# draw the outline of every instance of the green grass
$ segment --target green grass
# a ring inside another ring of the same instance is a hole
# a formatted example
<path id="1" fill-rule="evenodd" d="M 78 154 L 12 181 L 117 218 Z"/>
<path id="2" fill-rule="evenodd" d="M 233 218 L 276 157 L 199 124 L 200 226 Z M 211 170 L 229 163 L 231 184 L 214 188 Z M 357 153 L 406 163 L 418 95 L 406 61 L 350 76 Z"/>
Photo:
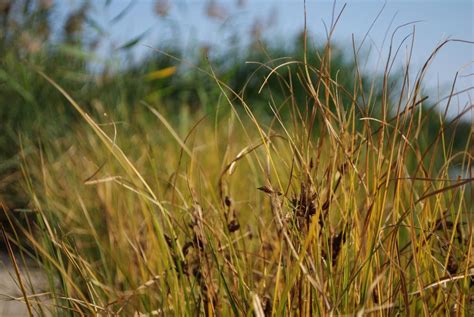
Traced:
<path id="1" fill-rule="evenodd" d="M 11 68 L 20 67 L 23 81 L 5 79 L 12 95 L 24 98 L 33 86 L 32 95 L 49 92 L 39 100 L 31 96 L 29 106 L 50 100 L 54 105 L 69 104 L 53 119 L 43 112 L 35 124 L 48 131 L 40 134 L 22 124 L 19 138 L 21 182 L 13 182 L 28 199 L 28 208 L 20 213 L 4 208 L 12 229 L 4 232 L 6 245 L 21 251 L 10 253 L 15 266 L 25 257 L 32 257 L 49 276 L 49 289 L 37 291 L 51 301 L 40 301 L 38 296 L 27 295 L 29 280 L 20 280 L 25 295 L 18 299 L 40 314 L 50 311 L 55 315 L 243 315 L 247 316 L 320 315 L 472 315 L 473 298 L 472 172 L 472 127 L 456 118 L 451 120 L 428 104 L 422 86 L 424 72 L 412 82 L 405 73 L 398 77 L 386 70 L 383 78 L 362 78 L 356 62 L 346 66 L 337 50 L 328 45 L 315 51 L 304 40 L 291 57 L 281 60 L 269 53 L 258 58 L 261 74 L 237 67 L 207 65 L 187 66 L 182 76 L 151 83 L 145 79 L 151 72 L 174 64 L 150 61 L 116 75 L 101 87 L 74 84 L 59 69 L 31 60 L 4 64 Z M 23 118 L 27 114 L 16 112 L 14 118 Z M 171 61 L 185 65 L 178 57 Z M 463 176 L 453 179 L 453 171 Z M 175 91 L 166 88 L 174 83 Z"/>

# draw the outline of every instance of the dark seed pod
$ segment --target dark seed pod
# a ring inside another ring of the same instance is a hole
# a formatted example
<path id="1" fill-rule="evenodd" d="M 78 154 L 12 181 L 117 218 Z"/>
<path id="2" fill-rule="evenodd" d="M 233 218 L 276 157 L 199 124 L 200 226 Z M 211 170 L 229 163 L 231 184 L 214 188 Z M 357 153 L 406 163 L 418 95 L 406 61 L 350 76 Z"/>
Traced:
<path id="1" fill-rule="evenodd" d="M 258 188 L 257 189 L 264 192 L 268 194 L 272 194 L 273 192 L 274 191 L 266 186 L 262 186 Z"/>
<path id="2" fill-rule="evenodd" d="M 174 256 L 173 259 L 175 266 L 175 271 L 179 273 L 180 271 L 180 270 L 186 275 L 188 275 L 187 264 L 186 262 L 180 259 L 176 256 Z"/>
<path id="3" fill-rule="evenodd" d="M 329 208 L 330 204 L 329 199 L 327 199 L 324 203 L 322 207 L 322 210 L 325 211 Z"/>
<path id="4" fill-rule="evenodd" d="M 377 288 L 375 288 L 372 294 L 373 299 L 374 303 L 379 304 L 379 299 L 378 292 Z"/>
<path id="5" fill-rule="evenodd" d="M 335 265 L 341 249 L 343 245 L 346 241 L 347 236 L 346 233 L 346 229 L 343 229 L 340 233 L 332 237 L 330 243 L 331 241 L 332 255 L 332 261 L 333 265 Z"/>
<path id="6" fill-rule="evenodd" d="M 240 229 L 240 225 L 238 221 L 235 219 L 234 219 L 230 221 L 227 226 L 229 231 L 230 233 L 231 231 L 231 233 L 236 231 Z"/>
<path id="7" fill-rule="evenodd" d="M 456 261 L 453 256 L 450 256 L 448 260 L 447 269 L 446 267 L 447 271 L 451 274 L 455 274 L 456 273 L 458 269 L 458 265 Z"/>
<path id="8" fill-rule="evenodd" d="M 262 300 L 262 306 L 264 313 L 265 316 L 272 316 L 272 301 L 269 295 L 265 295 Z"/>
<path id="9" fill-rule="evenodd" d="M 280 196 L 283 194 L 280 191 L 272 189 L 271 187 L 265 186 L 260 186 L 262 187 L 258 187 L 257 189 L 266 193 L 270 195 L 273 194 L 278 194 L 276 195 Z"/>
<path id="10" fill-rule="evenodd" d="M 229 207 L 230 207 L 232 203 L 230 197 L 226 196 L 224 201 L 226 206 Z"/>
<path id="11" fill-rule="evenodd" d="M 202 275 L 201 271 L 198 267 L 194 267 L 196 268 L 193 268 L 192 272 L 193 276 L 197 279 L 195 280 L 201 281 L 203 276 Z"/>
<path id="12" fill-rule="evenodd" d="M 182 248 L 182 252 L 184 255 L 185 257 L 188 253 L 190 248 L 193 247 L 193 243 L 188 241 L 189 242 L 186 242 Z"/>
<path id="13" fill-rule="evenodd" d="M 338 169 L 341 174 L 344 175 L 347 171 L 348 167 L 348 163 L 347 162 L 343 164 L 338 168 L 340 169 Z"/>
<path id="14" fill-rule="evenodd" d="M 205 250 L 204 249 L 204 244 L 202 240 L 196 235 L 194 237 L 194 245 L 201 251 Z"/>

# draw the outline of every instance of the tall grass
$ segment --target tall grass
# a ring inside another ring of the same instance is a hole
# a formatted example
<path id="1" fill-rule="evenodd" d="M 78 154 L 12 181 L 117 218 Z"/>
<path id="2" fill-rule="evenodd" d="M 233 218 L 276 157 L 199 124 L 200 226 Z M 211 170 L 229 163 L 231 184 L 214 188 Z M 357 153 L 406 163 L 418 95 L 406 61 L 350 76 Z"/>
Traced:
<path id="1" fill-rule="evenodd" d="M 32 310 L 63 315 L 246 315 L 267 316 L 298 315 L 379 315 L 450 314 L 465 316 L 472 314 L 473 245 L 472 222 L 472 149 L 471 136 L 456 153 L 447 131 L 455 128 L 459 118 L 449 121 L 444 114 L 434 115 L 422 105 L 427 101 L 421 90 L 425 67 L 413 83 L 405 72 L 399 87 L 393 88 L 389 66 L 395 57 L 395 48 L 388 59 L 383 81 L 368 83 L 362 80 L 358 70 L 351 74 L 354 85 L 350 89 L 340 84 L 337 69 L 332 69 L 332 48 L 329 40 L 316 65 L 306 63 L 313 50 L 304 41 L 305 52 L 301 60 L 293 59 L 269 68 L 266 77 L 259 79 L 264 87 L 268 78 L 277 78 L 287 98 L 277 104 L 270 93 L 265 101 L 272 115 L 266 119 L 213 72 L 201 69 L 221 92 L 213 111 L 191 113 L 183 107 L 175 120 L 157 104 L 142 103 L 129 111 L 127 120 L 116 122 L 105 104 L 96 103 L 96 115 L 91 114 L 61 87 L 61 78 L 51 78 L 40 72 L 44 80 L 57 89 L 84 120 L 71 125 L 64 137 L 43 141 L 37 153 L 23 156 L 24 185 L 31 199 L 29 217 L 35 220 L 8 236 L 7 241 L 18 244 L 24 254 L 34 258 L 48 274 L 51 286 L 44 294 L 51 302 L 40 301 L 38 296 L 26 295 L 22 298 Z M 427 129 L 432 120 L 438 120 L 441 128 L 434 136 Z M 462 176 L 456 179 L 451 178 L 452 168 L 461 166 Z M 376 85 L 381 85 L 381 97 L 372 93 Z M 27 243 L 20 242 L 16 235 L 26 237 Z M 33 140 L 23 140 L 25 146 Z"/>

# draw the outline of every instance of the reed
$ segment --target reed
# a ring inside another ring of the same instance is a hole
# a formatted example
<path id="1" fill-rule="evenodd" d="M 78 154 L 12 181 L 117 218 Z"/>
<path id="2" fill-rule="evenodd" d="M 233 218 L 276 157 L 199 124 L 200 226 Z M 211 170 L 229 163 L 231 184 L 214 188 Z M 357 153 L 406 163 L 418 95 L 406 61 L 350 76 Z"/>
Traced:
<path id="1" fill-rule="evenodd" d="M 144 102 L 121 113 L 121 122 L 116 122 L 113 111 L 88 111 L 61 86 L 61 79 L 38 73 L 64 97 L 83 120 L 73 123 L 63 137 L 43 141 L 34 153 L 22 156 L 23 185 L 30 198 L 29 218 L 35 220 L 14 230 L 27 239 L 26 243 L 8 233 L 5 240 L 20 247 L 21 253 L 36 260 L 49 275 L 48 305 L 27 294 L 23 299 L 32 311 L 62 315 L 208 315 L 304 316 L 349 315 L 472 315 L 473 253 L 472 210 L 472 129 L 463 146 L 455 148 L 453 133 L 461 117 L 451 119 L 426 107 L 427 103 L 422 84 L 429 59 L 413 83 L 405 72 L 394 88 L 390 65 L 396 56 L 395 47 L 390 53 L 382 80 L 364 81 L 357 68 L 350 74 L 353 87 L 343 86 L 332 61 L 333 55 L 330 38 L 315 65 L 306 62 L 313 53 L 305 36 L 303 58 L 261 64 L 267 75 L 258 78 L 264 90 L 269 80 L 277 80 L 286 98 L 278 104 L 270 92 L 262 97 L 270 116 L 265 116 L 210 68 L 189 68 L 204 75 L 220 91 L 210 112 L 181 110 L 176 117 L 155 102 Z M 426 127 L 438 120 L 440 128 L 434 136 Z M 27 147 L 36 140 L 25 139 L 21 145 Z M 461 171 L 459 178 L 452 178 L 452 170 Z M 8 217 L 13 224 L 19 219 Z"/>

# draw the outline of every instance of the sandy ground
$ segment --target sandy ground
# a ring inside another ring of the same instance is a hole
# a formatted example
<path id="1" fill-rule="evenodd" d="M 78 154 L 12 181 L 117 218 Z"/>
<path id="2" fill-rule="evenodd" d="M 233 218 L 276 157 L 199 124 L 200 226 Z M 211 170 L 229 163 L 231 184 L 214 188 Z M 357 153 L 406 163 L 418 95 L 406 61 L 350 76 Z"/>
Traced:
<path id="1" fill-rule="evenodd" d="M 22 297 L 22 292 L 17 281 L 15 270 L 8 255 L 4 254 L 0 254 L 0 317 L 7 316 L 17 317 L 24 316 L 29 316 L 27 307 Z M 30 261 L 27 261 L 26 265 L 20 265 L 20 274 L 26 289 L 28 295 L 41 293 L 48 289 L 48 282 L 44 272 Z M 50 307 L 47 303 L 45 298 L 38 297 L 40 298 L 31 299 L 32 302 L 42 301 L 45 310 Z M 33 314 L 39 316 L 37 305 L 33 309 Z M 17 261 L 21 262 L 20 257 L 17 257 Z M 51 315 L 44 311 L 43 311 L 47 315 Z"/>

